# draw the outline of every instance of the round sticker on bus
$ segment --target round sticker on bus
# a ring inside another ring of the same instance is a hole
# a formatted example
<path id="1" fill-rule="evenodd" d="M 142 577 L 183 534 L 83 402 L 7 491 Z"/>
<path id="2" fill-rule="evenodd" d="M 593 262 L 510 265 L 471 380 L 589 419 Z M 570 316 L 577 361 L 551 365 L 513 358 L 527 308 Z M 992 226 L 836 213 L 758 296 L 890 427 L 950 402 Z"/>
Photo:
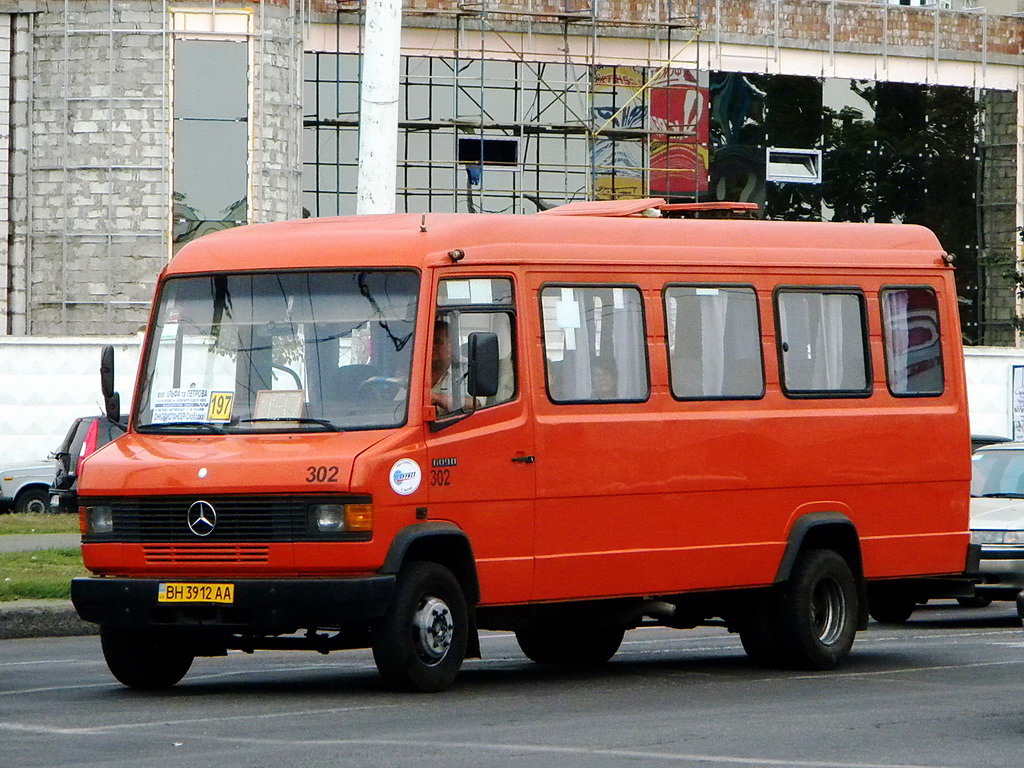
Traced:
<path id="1" fill-rule="evenodd" d="M 390 471 L 389 478 L 392 489 L 400 495 L 409 495 L 415 492 L 420 485 L 422 476 L 420 468 L 416 462 L 410 459 L 401 459 L 394 464 Z"/>

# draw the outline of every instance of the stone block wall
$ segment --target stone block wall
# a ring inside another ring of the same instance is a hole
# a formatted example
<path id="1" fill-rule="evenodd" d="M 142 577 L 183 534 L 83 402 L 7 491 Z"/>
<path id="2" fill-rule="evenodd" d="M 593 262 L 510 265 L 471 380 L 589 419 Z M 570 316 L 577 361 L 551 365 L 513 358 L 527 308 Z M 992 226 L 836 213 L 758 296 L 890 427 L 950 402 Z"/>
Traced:
<path id="1" fill-rule="evenodd" d="M 32 255 L 29 294 L 29 332 L 33 334 L 95 334 L 136 332 L 145 324 L 153 283 L 166 261 L 169 200 L 169 134 L 166 19 L 160 2 L 109 3 L 104 0 L 84 0 L 68 5 L 54 0 L 38 4 L 34 39 L 31 183 L 31 221 Z"/>
<path id="2" fill-rule="evenodd" d="M 146 323 L 155 280 L 168 259 L 171 206 L 171 134 L 173 125 L 170 110 L 171 55 L 174 37 L 167 6 L 160 0 L 75 0 L 35 0 L 32 82 L 30 232 L 32 248 L 28 306 L 28 333 L 84 335 L 137 332 Z M 251 9 L 253 14 L 252 121 L 250 219 L 255 222 L 278 220 L 300 215 L 302 15 L 294 10 L 302 4 L 283 2 L 246 3 L 203 0 L 176 1 L 174 9 Z"/>
<path id="3" fill-rule="evenodd" d="M 302 17 L 285 7 L 271 5 L 258 15 L 253 62 L 253 139 L 250 218 L 253 224 L 299 217 L 301 213 L 302 99 L 303 32 Z"/>
<path id="4" fill-rule="evenodd" d="M 981 209 L 981 259 L 984 270 L 984 312 L 981 343 L 989 345 L 1014 345 L 1017 340 L 1017 296 L 1024 286 L 1020 281 L 1024 279 L 1020 269 L 1020 239 L 1016 235 L 1016 207 L 1022 203 L 1017 200 L 1017 156 L 1016 140 L 1018 112 L 1015 93 L 1006 91 L 989 91 L 983 96 L 984 116 L 982 148 L 983 169 Z"/>
<path id="5" fill-rule="evenodd" d="M 10 84 L 10 76 L 12 49 L 12 28 L 14 17 L 9 14 L 0 14 L 0 266 L 9 264 L 10 255 L 8 241 L 11 234 L 9 202 L 11 192 L 9 160 L 10 146 L 11 106 L 12 95 Z M 7 315 L 8 275 L 6 269 L 0 269 L 0 306 L 4 310 L 2 314 Z"/>

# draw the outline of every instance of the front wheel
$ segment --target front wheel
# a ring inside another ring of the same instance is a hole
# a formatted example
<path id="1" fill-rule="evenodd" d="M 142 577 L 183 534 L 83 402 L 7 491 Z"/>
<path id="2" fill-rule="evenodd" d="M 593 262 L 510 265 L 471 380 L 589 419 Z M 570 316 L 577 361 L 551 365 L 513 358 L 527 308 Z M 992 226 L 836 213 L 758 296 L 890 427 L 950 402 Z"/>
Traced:
<path id="1" fill-rule="evenodd" d="M 162 633 L 101 626 L 101 646 L 106 663 L 113 676 L 125 686 L 143 689 L 159 689 L 171 687 L 181 680 L 189 670 L 194 659 L 193 652 L 178 639 Z"/>
<path id="2" fill-rule="evenodd" d="M 15 499 L 14 508 L 14 512 L 22 514 L 45 514 L 51 512 L 49 493 L 49 488 L 29 488 L 20 492 Z"/>
<path id="3" fill-rule="evenodd" d="M 469 626 L 468 611 L 462 589 L 455 577 L 447 568 L 431 562 L 413 562 L 403 567 L 398 576 L 395 592 L 385 615 L 374 629 L 372 649 L 377 668 L 388 685 L 397 689 L 421 692 L 436 692 L 451 687 L 465 657 Z"/>

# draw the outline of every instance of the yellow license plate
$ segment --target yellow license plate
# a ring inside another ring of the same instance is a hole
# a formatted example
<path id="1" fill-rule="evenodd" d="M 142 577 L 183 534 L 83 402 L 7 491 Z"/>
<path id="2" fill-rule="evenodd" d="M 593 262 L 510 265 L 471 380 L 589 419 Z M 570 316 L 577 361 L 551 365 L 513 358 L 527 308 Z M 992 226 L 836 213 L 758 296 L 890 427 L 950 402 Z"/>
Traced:
<path id="1" fill-rule="evenodd" d="M 165 603 L 214 603 L 229 604 L 233 602 L 234 596 L 234 584 L 214 583 L 160 583 L 158 591 L 158 602 Z"/>

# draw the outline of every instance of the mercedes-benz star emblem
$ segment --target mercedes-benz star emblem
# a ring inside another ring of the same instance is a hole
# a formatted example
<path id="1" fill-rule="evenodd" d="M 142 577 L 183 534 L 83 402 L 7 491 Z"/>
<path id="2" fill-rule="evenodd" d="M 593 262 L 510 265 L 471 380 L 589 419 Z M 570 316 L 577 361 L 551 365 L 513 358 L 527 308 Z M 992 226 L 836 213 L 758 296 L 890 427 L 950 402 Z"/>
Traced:
<path id="1" fill-rule="evenodd" d="M 217 515 L 215 509 L 209 502 L 200 500 L 193 503 L 188 509 L 187 518 L 188 527 L 194 535 L 202 537 L 210 535 L 213 531 L 217 522 Z"/>

